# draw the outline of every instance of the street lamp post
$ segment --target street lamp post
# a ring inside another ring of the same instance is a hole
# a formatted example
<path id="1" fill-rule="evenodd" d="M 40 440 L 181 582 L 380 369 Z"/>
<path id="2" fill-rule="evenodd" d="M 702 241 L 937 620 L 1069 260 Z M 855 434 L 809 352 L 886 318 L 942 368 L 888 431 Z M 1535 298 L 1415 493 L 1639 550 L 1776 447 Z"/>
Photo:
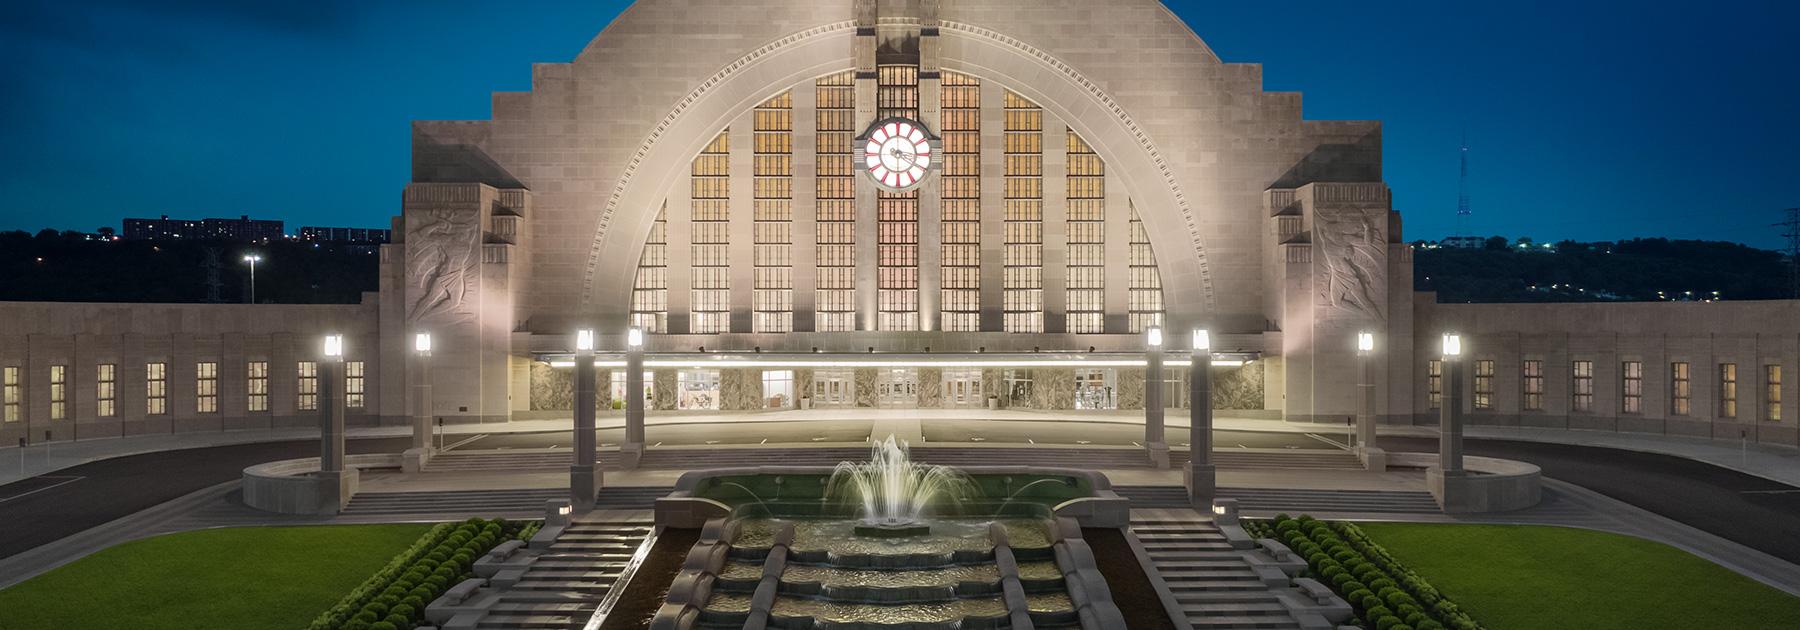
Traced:
<path id="1" fill-rule="evenodd" d="M 318 392 L 322 403 L 320 417 L 321 449 L 319 482 L 320 513 L 338 514 L 348 502 L 356 487 L 357 471 L 345 466 L 346 401 L 342 366 L 344 359 L 344 340 L 341 334 L 327 334 L 323 340 L 322 360 L 318 364 Z"/>
<path id="2" fill-rule="evenodd" d="M 1146 332 L 1146 367 L 1144 387 L 1145 421 L 1145 433 L 1144 442 L 1151 464 L 1157 468 L 1168 468 L 1170 464 L 1165 432 L 1164 411 L 1162 398 L 1163 362 L 1163 330 L 1159 327 L 1151 327 Z"/>
<path id="3" fill-rule="evenodd" d="M 642 328 L 634 327 L 627 330 L 626 373 L 626 420 L 624 441 L 621 447 L 622 464 L 629 469 L 635 469 L 639 464 L 646 444 L 644 386 L 643 375 L 645 335 Z"/>
<path id="4" fill-rule="evenodd" d="M 1211 351 L 1209 330 L 1198 329 L 1193 331 L 1190 358 L 1190 439 L 1190 459 L 1186 473 L 1190 505 L 1197 510 L 1210 510 L 1216 497 L 1216 467 L 1213 461 L 1212 437 L 1213 425 L 1212 394 L 1210 383 Z"/>
<path id="5" fill-rule="evenodd" d="M 1375 337 L 1373 332 L 1364 331 L 1357 334 L 1357 347 L 1361 374 L 1359 386 L 1360 401 L 1358 414 L 1355 452 L 1359 457 L 1367 470 L 1379 472 L 1385 471 L 1385 451 L 1378 447 L 1378 438 L 1375 414 L 1375 387 L 1372 368 L 1372 358 L 1375 348 Z"/>
<path id="6" fill-rule="evenodd" d="M 602 482 L 602 473 L 597 465 L 596 426 L 595 357 L 595 333 L 591 328 L 576 331 L 576 346 L 574 436 L 574 459 L 571 469 L 571 505 L 584 511 L 593 507 Z"/>
<path id="7" fill-rule="evenodd" d="M 1463 417 L 1462 402 L 1463 380 L 1462 342 L 1459 334 L 1451 333 L 1443 335 L 1444 393 L 1440 411 L 1440 465 L 1445 474 L 1461 474 L 1463 470 Z"/>
<path id="8" fill-rule="evenodd" d="M 249 297 L 248 302 L 252 304 L 256 304 L 255 295 L 255 278 L 256 266 L 262 259 L 261 255 L 252 254 L 243 256 L 243 261 L 249 264 L 250 268 L 249 285 Z"/>
<path id="9" fill-rule="evenodd" d="M 430 367 L 433 343 L 433 338 L 430 332 L 416 332 L 414 338 L 414 353 L 412 397 L 412 439 L 410 448 L 403 453 L 403 472 L 421 472 L 424 466 L 435 453 L 431 443 L 431 421 L 434 416 Z"/>

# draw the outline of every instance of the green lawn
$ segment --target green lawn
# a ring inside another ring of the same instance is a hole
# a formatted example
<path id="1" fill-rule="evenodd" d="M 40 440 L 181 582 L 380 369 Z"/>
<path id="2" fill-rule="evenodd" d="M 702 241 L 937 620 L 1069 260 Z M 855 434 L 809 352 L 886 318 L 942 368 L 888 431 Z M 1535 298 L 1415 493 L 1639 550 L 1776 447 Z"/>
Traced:
<path id="1" fill-rule="evenodd" d="M 289 630 L 304 626 L 421 536 L 429 525 L 388 525 L 232 528 L 177 533 L 115 546 L 0 592 L 0 630 L 119 628 L 166 629 L 215 628 Z"/>
<path id="2" fill-rule="evenodd" d="M 1800 628 L 1800 599 L 1675 548 L 1627 536 L 1571 528 L 1527 526 L 1359 523 L 1368 535 L 1492 630 L 1712 628 Z"/>

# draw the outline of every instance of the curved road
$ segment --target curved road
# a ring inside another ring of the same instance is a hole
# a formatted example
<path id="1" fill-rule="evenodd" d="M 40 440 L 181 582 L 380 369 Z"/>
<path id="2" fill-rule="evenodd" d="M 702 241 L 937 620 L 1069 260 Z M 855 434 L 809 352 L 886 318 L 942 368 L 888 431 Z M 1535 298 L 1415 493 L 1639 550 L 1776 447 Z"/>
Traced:
<path id="1" fill-rule="evenodd" d="M 1707 532 L 1798 564 L 1800 559 L 1800 489 L 1683 458 L 1602 448 L 1526 442 L 1470 439 L 1466 444 L 1468 454 L 1526 461 L 1539 465 L 1547 476 L 1574 483 Z M 240 477 L 242 468 L 260 462 L 317 455 L 317 441 L 307 440 L 190 449 L 128 456 L 95 462 L 0 487 L 0 559 L 175 498 Z M 468 443 L 468 448 L 527 448 L 569 443 L 567 432 L 495 435 Z M 1245 434 L 1240 437 L 1261 447 L 1319 447 L 1319 440 L 1300 434 Z M 407 438 L 351 439 L 350 453 L 397 452 L 407 446 Z M 1436 439 L 1383 437 L 1382 446 L 1391 450 L 1436 452 Z"/>

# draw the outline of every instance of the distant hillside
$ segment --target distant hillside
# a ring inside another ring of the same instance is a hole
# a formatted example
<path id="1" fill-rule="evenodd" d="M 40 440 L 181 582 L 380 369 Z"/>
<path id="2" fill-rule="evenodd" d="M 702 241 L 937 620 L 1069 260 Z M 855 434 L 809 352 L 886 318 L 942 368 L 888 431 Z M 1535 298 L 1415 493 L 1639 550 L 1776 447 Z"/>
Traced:
<path id="1" fill-rule="evenodd" d="M 256 297 L 258 302 L 323 304 L 359 302 L 361 292 L 378 290 L 378 255 L 372 246 L 281 242 L 264 245 L 200 241 L 93 241 L 84 233 L 46 231 L 33 235 L 21 231 L 0 232 L 0 301 L 59 301 L 187 303 L 208 301 L 207 249 L 217 250 L 220 302 L 244 302 L 248 287 L 249 268 L 242 256 L 253 252 L 263 256 L 256 270 Z"/>
<path id="2" fill-rule="evenodd" d="M 1561 302 L 1703 300 L 1711 299 L 1740 300 L 1782 299 L 1790 297 L 1790 268 L 1783 254 L 1728 242 L 1663 239 L 1659 238 L 1595 243 L 1561 242 L 1548 249 L 1536 244 L 1522 248 L 1496 236 L 1482 249 L 1415 248 L 1415 289 L 1438 292 L 1439 302 Z"/>

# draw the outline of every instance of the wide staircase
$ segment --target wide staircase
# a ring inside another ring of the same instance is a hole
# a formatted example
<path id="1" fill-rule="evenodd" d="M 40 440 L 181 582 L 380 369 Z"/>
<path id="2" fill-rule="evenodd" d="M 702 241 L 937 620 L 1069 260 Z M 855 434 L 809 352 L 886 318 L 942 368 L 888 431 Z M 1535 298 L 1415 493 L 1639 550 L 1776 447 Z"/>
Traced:
<path id="1" fill-rule="evenodd" d="M 1209 520 L 1190 510 L 1151 510 L 1148 517 L 1144 511 L 1134 510 L 1130 530 L 1140 541 L 1154 566 L 1170 589 L 1186 620 L 1196 629 L 1297 629 L 1301 626 L 1288 612 L 1272 589 L 1259 579 L 1242 552 L 1232 549 L 1219 529 Z"/>
<path id="2" fill-rule="evenodd" d="M 341 513 L 346 516 L 424 516 L 447 515 L 457 518 L 465 518 L 471 515 L 500 515 L 515 514 L 541 516 L 548 500 L 569 498 L 569 492 L 566 488 L 535 489 L 397 492 L 358 492 Z"/>
<path id="3" fill-rule="evenodd" d="M 1442 512 L 1429 492 L 1389 490 L 1323 490 L 1280 488 L 1243 488 L 1225 487 L 1218 490 L 1218 497 L 1235 499 L 1240 509 L 1246 512 L 1304 514 L 1413 514 Z M 1126 486 L 1114 486 L 1115 492 L 1130 500 L 1133 508 L 1190 508 L 1185 488 L 1181 486 Z"/>
<path id="4" fill-rule="evenodd" d="M 1144 450 L 1136 448 L 1012 448 L 921 446 L 911 449 L 914 460 L 949 466 L 1012 465 L 1062 466 L 1104 470 L 1148 468 L 1150 464 Z M 865 447 L 794 448 L 790 445 L 770 448 L 652 448 L 645 451 L 638 467 L 645 469 L 689 469 L 700 467 L 808 466 L 830 466 L 842 461 L 862 461 L 869 456 Z M 425 469 L 431 472 L 514 472 L 565 469 L 571 462 L 571 452 L 565 448 L 479 451 L 452 451 L 433 458 Z M 1213 452 L 1218 468 L 1235 470 L 1360 469 L 1361 465 L 1350 452 L 1334 449 L 1224 449 Z M 618 469 L 618 457 L 615 451 L 600 451 L 598 458 L 603 469 Z M 1171 452 L 1172 467 L 1186 466 L 1188 452 L 1179 450 Z"/>
<path id="5" fill-rule="evenodd" d="M 588 621 L 650 533 L 654 525 L 647 521 L 605 520 L 603 516 L 600 520 L 575 522 L 549 547 L 536 557 L 517 582 L 500 593 L 500 600 L 477 624 L 477 628 L 552 630 L 580 629 Z"/>

